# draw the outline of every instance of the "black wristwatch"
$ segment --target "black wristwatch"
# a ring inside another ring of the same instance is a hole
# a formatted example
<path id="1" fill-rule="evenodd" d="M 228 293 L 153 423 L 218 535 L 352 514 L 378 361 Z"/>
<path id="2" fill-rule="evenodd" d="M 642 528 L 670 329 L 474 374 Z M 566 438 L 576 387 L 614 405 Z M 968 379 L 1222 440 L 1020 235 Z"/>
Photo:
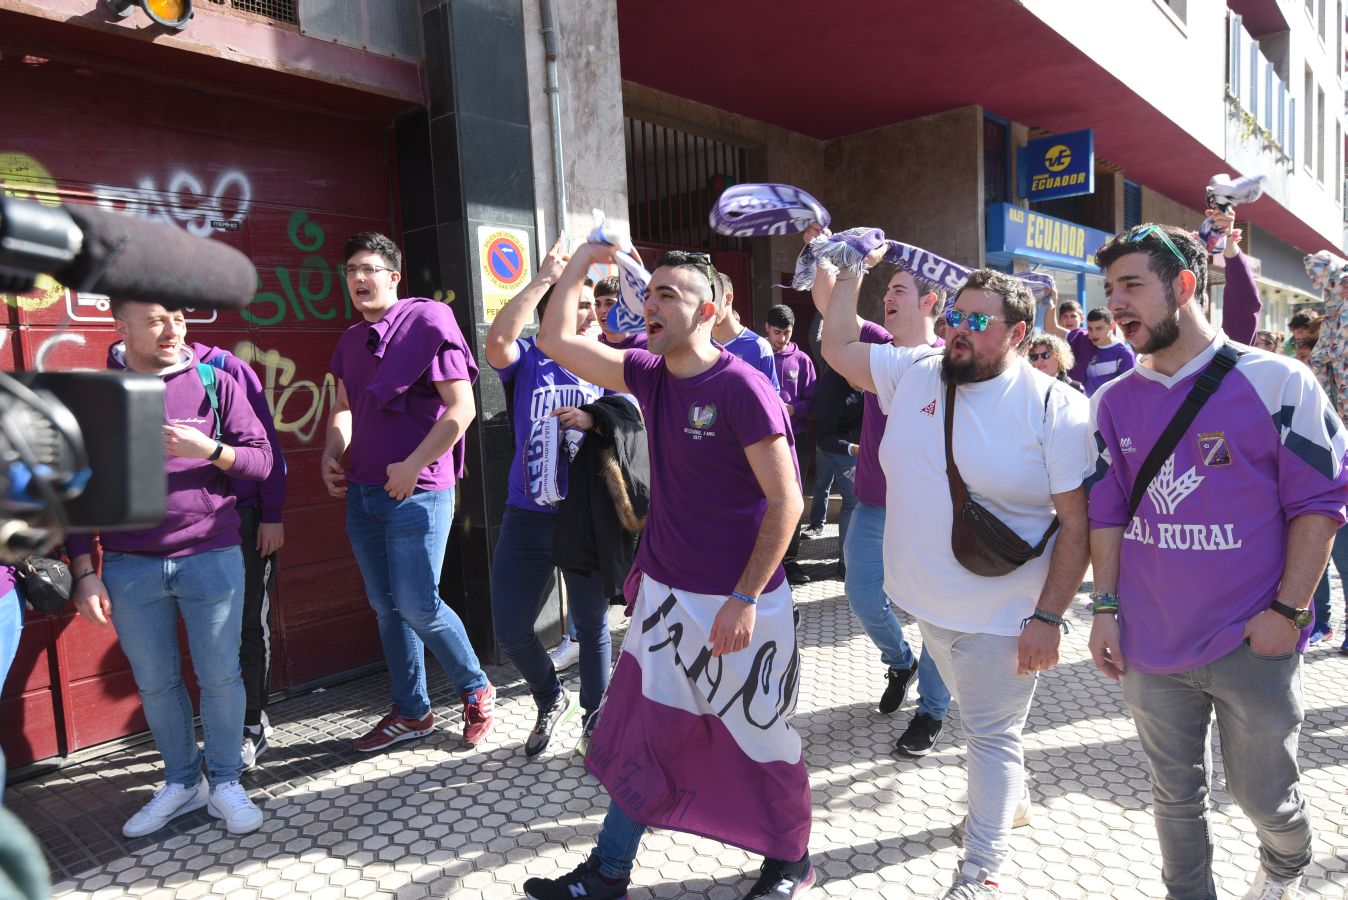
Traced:
<path id="1" fill-rule="evenodd" d="M 1270 604 L 1270 609 L 1288 619 L 1298 630 L 1303 629 L 1311 624 L 1313 618 L 1311 608 L 1296 609 L 1276 601 Z"/>

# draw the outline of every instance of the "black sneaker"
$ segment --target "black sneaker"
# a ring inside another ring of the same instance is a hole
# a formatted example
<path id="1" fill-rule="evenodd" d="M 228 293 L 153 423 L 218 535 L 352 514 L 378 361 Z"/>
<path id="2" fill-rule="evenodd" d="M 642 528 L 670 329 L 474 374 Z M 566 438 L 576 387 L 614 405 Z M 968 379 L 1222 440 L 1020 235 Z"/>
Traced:
<path id="1" fill-rule="evenodd" d="M 904 756 L 921 757 L 929 753 L 943 728 L 943 721 L 935 719 L 924 713 L 917 713 L 905 731 L 896 742 L 895 752 Z"/>
<path id="2" fill-rule="evenodd" d="M 532 758 L 543 752 L 548 745 L 555 730 L 569 720 L 579 710 L 579 697 L 563 688 L 560 695 L 547 707 L 539 711 L 535 727 L 526 740 L 525 749 L 526 756 Z"/>
<path id="3" fill-rule="evenodd" d="M 917 670 L 917 661 L 912 666 L 906 669 L 889 668 L 886 673 L 887 683 L 886 687 L 879 702 L 879 712 L 887 715 L 893 713 L 903 705 L 908 687 Z"/>
<path id="4" fill-rule="evenodd" d="M 759 900 L 759 898 L 772 898 L 772 900 L 789 900 L 803 896 L 815 883 L 815 871 L 807 855 L 801 862 L 788 863 L 779 860 L 765 859 L 758 879 L 742 900 Z"/>
<path id="5" fill-rule="evenodd" d="M 799 586 L 807 584 L 811 582 L 811 577 L 802 570 L 798 562 L 793 560 L 784 562 L 784 568 L 787 582 L 793 586 Z"/>
<path id="6" fill-rule="evenodd" d="M 598 858 L 592 855 L 583 863 L 567 875 L 556 879 L 530 878 L 523 885 L 525 896 L 531 900 L 627 900 L 629 879 L 610 883 L 600 876 L 598 865 Z"/>

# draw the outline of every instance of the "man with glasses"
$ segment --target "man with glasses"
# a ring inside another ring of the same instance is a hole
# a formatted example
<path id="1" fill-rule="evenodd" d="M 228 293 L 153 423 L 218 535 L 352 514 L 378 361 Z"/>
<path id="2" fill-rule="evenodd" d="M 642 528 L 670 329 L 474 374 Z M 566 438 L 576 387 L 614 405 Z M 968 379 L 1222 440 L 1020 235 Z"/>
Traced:
<path id="1" fill-rule="evenodd" d="M 717 313 L 717 274 L 704 254 L 668 253 L 656 262 L 644 303 L 648 349 L 617 350 L 576 334 L 573 322 L 589 265 L 612 261 L 612 248 L 588 243 L 579 248 L 556 284 L 537 342 L 554 361 L 592 383 L 636 396 L 646 416 L 651 477 L 649 513 L 628 591 L 633 623 L 605 698 L 585 762 L 612 799 L 593 854 L 572 872 L 559 878 L 530 878 L 522 887 L 531 900 L 615 900 L 627 897 L 631 870 L 646 827 L 669 828 L 711 837 L 766 856 L 759 878 L 744 898 L 796 898 L 814 883 L 807 847 L 812 806 L 800 739 L 789 719 L 798 692 L 799 656 L 781 558 L 803 507 L 786 412 L 771 385 L 743 362 L 711 341 Z"/>
<path id="2" fill-rule="evenodd" d="M 945 898 L 997 897 L 996 877 L 1009 856 L 1009 834 L 1026 794 L 1021 736 L 1039 673 L 1057 665 L 1062 618 L 1083 578 L 1088 558 L 1085 480 L 1089 466 L 1087 401 L 1080 393 L 1032 368 L 1019 354 L 1033 321 L 1036 304 L 1023 283 L 994 270 L 974 270 L 948 312 L 945 350 L 863 343 L 857 318 L 857 299 L 863 274 L 839 274 L 825 316 L 823 349 L 826 360 L 852 382 L 875 393 L 888 419 L 879 455 L 886 476 L 887 502 L 883 550 L 885 594 L 917 619 L 924 643 L 959 705 L 968 745 L 968 814 L 964 827 L 964 857 Z M 1029 544 L 1050 533 L 1056 512 L 1059 531 L 1042 543 L 1043 553 L 997 577 L 974 573 L 956 558 L 952 545 L 953 510 L 944 439 L 948 400 L 953 400 L 952 452 L 969 495 Z M 884 244 L 866 260 L 871 266 L 883 260 Z"/>
<path id="3" fill-rule="evenodd" d="M 347 500 L 347 532 L 365 583 L 390 673 L 393 707 L 355 746 L 358 751 L 369 752 L 430 733 L 434 727 L 424 664 L 427 647 L 441 664 L 465 706 L 461 744 L 475 747 L 492 727 L 495 691 L 479 663 L 460 618 L 439 596 L 438 585 L 453 513 L 454 489 L 464 470 L 464 433 L 476 414 L 471 385 L 477 375 L 477 365 L 448 305 L 421 298 L 399 299 L 401 252 L 387 236 L 365 231 L 347 240 L 345 273 L 352 304 L 365 320 L 350 327 L 339 340 L 330 365 L 338 383 L 320 468 L 329 495 Z"/>
<path id="4" fill-rule="evenodd" d="M 1294 898 L 1312 851 L 1307 803 L 1298 786 L 1297 741 L 1303 719 L 1300 660 L 1314 619 L 1308 607 L 1348 500 L 1345 430 L 1311 373 L 1295 362 L 1238 345 L 1207 321 L 1199 307 L 1208 273 L 1204 246 L 1184 229 L 1147 224 L 1116 236 L 1097 253 L 1110 311 L 1142 359 L 1130 373 L 1104 386 L 1091 400 L 1098 460 L 1090 491 L 1091 545 L 1096 597 L 1090 647 L 1097 668 L 1121 684 L 1152 770 L 1154 813 L 1162 856 L 1162 875 L 1170 900 L 1208 900 L 1216 897 L 1207 807 L 1211 776 L 1210 720 L 1216 717 L 1229 792 L 1254 825 L 1260 842 L 1260 867 L 1247 899 Z M 1168 432 L 1174 447 L 1158 468 L 1143 465 Z M 1205 394 L 1208 398 L 1186 422 L 1177 415 Z"/>

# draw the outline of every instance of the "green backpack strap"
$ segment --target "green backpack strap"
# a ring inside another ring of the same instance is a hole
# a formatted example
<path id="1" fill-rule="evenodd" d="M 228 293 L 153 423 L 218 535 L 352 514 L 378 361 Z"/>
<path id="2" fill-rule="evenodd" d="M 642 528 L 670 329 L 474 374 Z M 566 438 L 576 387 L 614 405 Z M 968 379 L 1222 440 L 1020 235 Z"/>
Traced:
<path id="1" fill-rule="evenodd" d="M 222 422 L 221 418 L 215 367 L 206 363 L 197 363 L 196 368 L 200 379 L 205 389 L 215 419 L 215 431 L 214 436 L 217 441 L 222 440 Z"/>

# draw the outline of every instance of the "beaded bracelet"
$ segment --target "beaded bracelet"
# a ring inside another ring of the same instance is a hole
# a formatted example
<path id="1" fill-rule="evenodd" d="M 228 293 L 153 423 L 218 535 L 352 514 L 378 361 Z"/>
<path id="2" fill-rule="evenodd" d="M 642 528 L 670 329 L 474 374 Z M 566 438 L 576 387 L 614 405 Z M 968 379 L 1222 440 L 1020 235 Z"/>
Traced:
<path id="1" fill-rule="evenodd" d="M 1048 612 L 1036 607 L 1033 613 L 1022 620 L 1021 625 L 1023 629 L 1033 618 L 1061 628 L 1064 633 L 1070 632 L 1070 626 L 1062 617 Z"/>

